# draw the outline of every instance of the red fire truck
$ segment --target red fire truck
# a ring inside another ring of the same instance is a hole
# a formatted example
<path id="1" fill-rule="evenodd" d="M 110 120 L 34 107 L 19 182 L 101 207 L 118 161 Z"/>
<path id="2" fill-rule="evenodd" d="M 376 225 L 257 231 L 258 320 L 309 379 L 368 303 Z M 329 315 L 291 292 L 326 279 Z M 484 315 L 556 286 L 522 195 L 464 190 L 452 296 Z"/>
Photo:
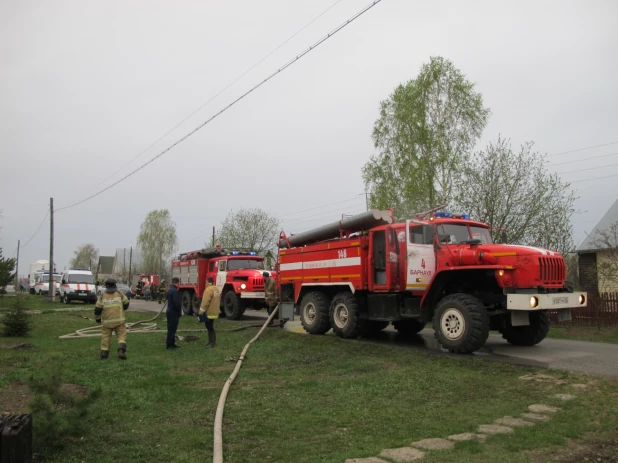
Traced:
<path id="1" fill-rule="evenodd" d="M 311 334 L 323 334 L 331 329 L 342 338 L 353 338 L 383 329 L 391 322 L 396 330 L 405 335 L 417 334 L 432 320 L 435 337 L 443 347 L 453 353 L 471 353 L 483 346 L 490 330 L 498 330 L 510 344 L 528 346 L 535 345 L 544 339 L 549 329 L 549 309 L 558 311 L 559 320 L 570 320 L 572 308 L 587 306 L 587 293 L 572 293 L 565 284 L 566 269 L 564 259 L 559 253 L 533 247 L 493 243 L 490 228 L 487 224 L 470 220 L 469 215 L 430 211 L 404 223 L 395 223 L 391 211 L 374 210 L 287 238 L 282 232 L 279 242 L 279 278 L 282 307 L 293 304 L 299 312 L 304 329 Z"/>
<path id="2" fill-rule="evenodd" d="M 172 276 L 181 279 L 178 287 L 181 297 L 183 311 L 186 315 L 197 314 L 205 287 L 207 277 L 212 277 L 215 284 L 221 293 L 221 312 L 228 318 L 234 320 L 240 319 L 247 308 L 258 309 L 266 308 L 264 290 L 264 258 L 251 251 L 226 251 L 217 246 L 181 254 L 172 262 Z M 271 277 L 276 278 L 276 272 L 271 272 Z"/>

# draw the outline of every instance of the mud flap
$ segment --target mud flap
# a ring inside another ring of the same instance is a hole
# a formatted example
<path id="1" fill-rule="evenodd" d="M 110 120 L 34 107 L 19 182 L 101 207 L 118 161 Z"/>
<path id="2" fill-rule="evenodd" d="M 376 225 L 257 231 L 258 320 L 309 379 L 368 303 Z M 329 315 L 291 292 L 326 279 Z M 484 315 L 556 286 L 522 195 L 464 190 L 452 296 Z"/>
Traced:
<path id="1" fill-rule="evenodd" d="M 558 317 L 558 322 L 571 321 L 572 319 L 572 313 L 571 309 L 563 309 L 557 311 Z"/>
<path id="2" fill-rule="evenodd" d="M 527 311 L 511 311 L 511 326 L 528 326 L 530 325 L 529 314 Z"/>
<path id="3" fill-rule="evenodd" d="M 293 302 L 283 302 L 285 303 L 280 303 L 280 310 L 279 308 L 280 319 L 286 318 L 290 321 L 294 321 L 294 314 L 295 310 Z"/>

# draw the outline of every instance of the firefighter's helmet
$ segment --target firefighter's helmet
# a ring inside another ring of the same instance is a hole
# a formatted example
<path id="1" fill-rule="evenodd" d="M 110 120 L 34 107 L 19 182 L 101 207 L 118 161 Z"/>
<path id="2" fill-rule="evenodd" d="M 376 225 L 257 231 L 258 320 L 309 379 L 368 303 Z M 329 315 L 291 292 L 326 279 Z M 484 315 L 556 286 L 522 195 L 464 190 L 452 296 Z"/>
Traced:
<path id="1" fill-rule="evenodd" d="M 113 278 L 109 278 L 105 280 L 105 284 L 106 288 L 111 288 L 116 286 L 117 285 L 117 281 Z"/>

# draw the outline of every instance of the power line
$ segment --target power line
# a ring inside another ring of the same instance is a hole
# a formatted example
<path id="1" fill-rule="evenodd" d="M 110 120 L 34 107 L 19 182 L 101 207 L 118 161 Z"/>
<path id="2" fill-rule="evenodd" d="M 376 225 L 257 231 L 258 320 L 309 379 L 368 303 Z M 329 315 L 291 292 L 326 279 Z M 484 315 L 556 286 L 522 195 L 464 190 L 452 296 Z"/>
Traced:
<path id="1" fill-rule="evenodd" d="M 26 243 L 26 244 L 22 246 L 22 249 L 26 247 L 34 238 L 39 232 L 42 226 L 46 220 L 49 214 L 49 211 L 48 211 L 43 219 L 35 232 L 32 236 Z"/>
<path id="2" fill-rule="evenodd" d="M 577 152 L 583 151 L 595 148 L 613 145 L 618 144 L 618 140 L 610 143 L 582 148 L 564 152 L 554 154 L 546 156 L 546 157 L 550 157 Z"/>
<path id="3" fill-rule="evenodd" d="M 593 178 L 585 179 L 570 181 L 567 183 L 574 183 L 590 181 L 596 180 L 609 178 L 616 177 L 618 176 L 618 174 L 614 174 L 616 175 L 613 175 L 598 177 Z"/>
<path id="4" fill-rule="evenodd" d="M 322 218 L 325 217 L 331 217 L 334 215 L 341 215 L 341 210 L 340 208 L 334 209 L 326 211 L 322 211 L 318 213 L 306 216 L 298 217 L 292 219 L 287 221 L 281 221 L 282 225 L 288 226 L 294 223 L 307 221 L 309 219 L 316 217 Z M 358 209 L 360 205 L 356 204 L 348 207 L 354 207 L 354 210 Z M 363 210 L 365 210 L 365 206 L 363 204 Z"/>
<path id="5" fill-rule="evenodd" d="M 618 155 L 618 152 L 614 153 L 612 153 L 604 155 L 597 156 L 580 159 L 571 161 L 563 162 L 555 164 L 551 164 L 545 167 L 550 167 L 573 163 L 586 161 L 594 159 L 602 158 L 611 156 Z"/>
<path id="6" fill-rule="evenodd" d="M 335 6 L 343 0 L 338 0 L 299 30 L 287 39 L 265 56 L 252 66 L 245 71 L 229 84 L 217 93 L 179 123 L 129 161 L 123 166 L 101 182 L 96 185 L 95 188 L 104 183 L 126 167 L 154 146 L 196 114 L 247 74 L 268 58 L 295 37 Z"/>
<path id="7" fill-rule="evenodd" d="M 592 170 L 609 167 L 617 166 L 618 164 L 618 163 L 614 163 L 616 164 L 612 164 L 594 167 L 590 168 L 574 170 L 575 171 L 560 172 L 555 173 L 559 175 L 560 175 L 572 173 L 576 173 L 586 171 Z"/>
<path id="8" fill-rule="evenodd" d="M 56 211 L 62 211 L 74 207 L 87 201 L 101 194 L 127 179 L 147 166 L 185 140 L 236 104 L 241 100 L 280 73 L 291 66 L 331 37 L 382 1 L 383 0 L 374 0 L 367 6 L 353 16 L 344 23 L 334 29 L 322 38 L 271 74 L 261 82 L 253 87 L 187 134 L 178 140 L 145 163 L 122 178 L 96 193 L 82 200 L 65 207 L 56 209 Z"/>
<path id="9" fill-rule="evenodd" d="M 362 196 L 366 193 L 362 193 L 355 196 L 338 202 L 330 203 L 325 205 L 317 206 L 303 210 L 290 213 L 277 217 L 280 218 L 305 212 L 321 208 L 344 203 L 347 202 L 358 199 L 359 196 Z"/>

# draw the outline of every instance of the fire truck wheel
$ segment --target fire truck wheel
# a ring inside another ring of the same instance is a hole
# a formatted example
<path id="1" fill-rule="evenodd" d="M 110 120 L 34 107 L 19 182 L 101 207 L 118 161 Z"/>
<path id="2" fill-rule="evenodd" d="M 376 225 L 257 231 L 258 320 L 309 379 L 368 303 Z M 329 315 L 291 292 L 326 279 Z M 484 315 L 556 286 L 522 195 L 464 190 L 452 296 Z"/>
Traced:
<path id="1" fill-rule="evenodd" d="M 301 323 L 305 331 L 311 334 L 324 334 L 329 331 L 331 327 L 329 319 L 329 301 L 326 295 L 321 292 L 308 292 L 301 300 L 300 311 Z"/>
<path id="2" fill-rule="evenodd" d="M 191 307 L 192 305 L 193 314 L 197 315 L 199 312 L 201 301 L 201 299 L 197 297 L 196 293 L 192 293 L 191 298 Z"/>
<path id="3" fill-rule="evenodd" d="M 550 328 L 550 316 L 548 311 L 541 311 L 539 312 L 529 312 L 530 325 L 514 327 L 509 324 L 504 328 L 500 330 L 503 337 L 506 341 L 513 345 L 520 346 L 532 346 L 537 344 L 545 338 Z"/>
<path id="4" fill-rule="evenodd" d="M 190 292 L 185 290 L 186 291 L 182 291 L 181 300 L 181 304 L 183 313 L 186 315 L 191 315 L 192 313 L 191 294 Z"/>
<path id="5" fill-rule="evenodd" d="M 241 319 L 244 313 L 245 309 L 240 298 L 234 291 L 230 290 L 225 294 L 224 301 L 224 312 L 226 317 L 230 320 L 237 320 Z"/>
<path id="6" fill-rule="evenodd" d="M 434 312 L 433 325 L 435 336 L 440 344 L 452 353 L 472 353 L 484 345 L 489 335 L 489 318 L 481 301 L 477 298 L 468 294 L 456 293 L 447 296 L 440 300 Z"/>
<path id="7" fill-rule="evenodd" d="M 412 319 L 410 320 L 402 320 L 393 322 L 393 327 L 401 334 L 405 336 L 412 336 L 418 334 L 422 330 L 423 330 L 426 324 L 421 322 L 417 320 Z"/>
<path id="8" fill-rule="evenodd" d="M 366 320 L 360 319 L 360 308 L 354 294 L 347 292 L 343 292 L 338 294 L 333 298 L 330 309 L 330 319 L 334 333 L 343 338 L 356 338 L 366 332 Z"/>

